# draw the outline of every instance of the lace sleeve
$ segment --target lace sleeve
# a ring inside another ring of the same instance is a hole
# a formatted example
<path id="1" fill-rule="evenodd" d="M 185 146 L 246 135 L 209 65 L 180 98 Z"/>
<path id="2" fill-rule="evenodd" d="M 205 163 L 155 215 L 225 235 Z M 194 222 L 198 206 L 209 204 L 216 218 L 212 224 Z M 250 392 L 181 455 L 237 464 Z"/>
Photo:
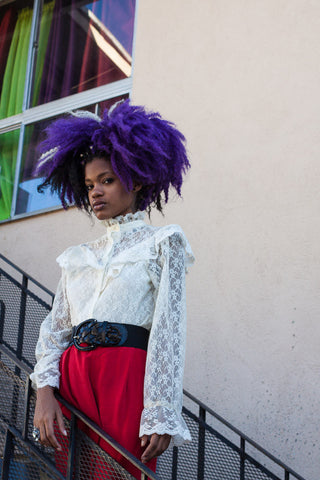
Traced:
<path id="1" fill-rule="evenodd" d="M 150 334 L 146 367 L 144 390 L 144 409 L 142 413 L 140 429 L 140 435 L 156 433 L 161 434 L 167 433 L 172 436 L 173 444 L 178 446 L 191 438 L 189 431 L 182 417 L 183 374 L 184 368 L 186 325 L 185 272 L 185 251 L 181 237 L 177 232 L 162 241 L 160 245 L 160 258 L 161 274 L 158 289 L 153 321 Z"/>
<path id="2" fill-rule="evenodd" d="M 72 329 L 68 304 L 65 286 L 65 278 L 63 273 L 62 277 L 58 285 L 52 309 L 41 325 L 39 337 L 36 348 L 36 356 L 37 362 L 35 366 L 34 371 L 30 377 L 34 386 L 40 388 L 48 385 L 59 388 L 59 376 L 60 378 L 59 366 L 60 358 L 63 352 L 68 346 L 71 336 Z"/>

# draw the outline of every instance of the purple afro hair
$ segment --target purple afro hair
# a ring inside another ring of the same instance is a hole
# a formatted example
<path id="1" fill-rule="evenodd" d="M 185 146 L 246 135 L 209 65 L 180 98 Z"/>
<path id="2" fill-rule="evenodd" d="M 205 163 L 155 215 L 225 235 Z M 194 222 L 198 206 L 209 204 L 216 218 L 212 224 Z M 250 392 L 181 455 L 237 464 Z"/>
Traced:
<path id="1" fill-rule="evenodd" d="M 39 146 L 42 153 L 34 174 L 44 178 L 43 183 L 38 187 L 39 191 L 48 186 L 58 194 L 64 209 L 68 203 L 73 203 L 78 207 L 90 211 L 84 180 L 84 165 L 97 156 L 110 159 L 113 170 L 128 191 L 138 184 L 142 186 L 137 197 L 137 209 L 144 210 L 154 205 L 162 212 L 162 202 L 168 203 L 170 185 L 181 195 L 182 176 L 190 166 L 186 153 L 184 137 L 173 124 L 161 118 L 158 113 L 148 112 L 141 106 L 133 106 L 126 100 L 104 111 L 102 119 L 89 112 L 80 111 L 55 121 L 45 130 L 47 137 Z"/>

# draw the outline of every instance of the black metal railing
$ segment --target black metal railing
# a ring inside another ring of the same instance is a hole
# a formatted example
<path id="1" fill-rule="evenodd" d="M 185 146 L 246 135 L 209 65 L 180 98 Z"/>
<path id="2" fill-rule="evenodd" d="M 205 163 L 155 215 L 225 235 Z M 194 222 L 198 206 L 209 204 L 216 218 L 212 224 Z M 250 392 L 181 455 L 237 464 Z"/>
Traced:
<path id="1" fill-rule="evenodd" d="M 19 360 L 23 360 L 32 369 L 35 362 L 35 348 L 40 325 L 43 320 L 51 308 L 54 297 L 53 293 L 0 254 L 0 314 L 1 318 L 0 337 L 0 342 L 16 355 Z"/>
<path id="2" fill-rule="evenodd" d="M 61 460 L 51 452 L 35 444 L 31 436 L 35 396 L 30 384 L 29 375 L 35 362 L 34 352 L 40 325 L 52 305 L 53 294 L 32 278 L 0 254 L 0 441 L 0 460 L 3 479 L 78 479 L 88 479 L 88 473 L 93 464 L 98 472 L 95 478 L 104 479 L 128 479 L 133 477 L 114 460 L 77 426 L 80 420 L 101 438 L 123 455 L 141 471 L 141 478 L 172 480 L 304 480 L 302 477 L 269 453 L 189 393 L 184 391 L 183 415 L 192 435 L 193 441 L 179 448 L 168 449 L 158 460 L 157 474 L 148 471 L 145 466 L 126 451 L 97 426 L 72 406 L 68 406 L 72 414 L 70 422 L 67 421 L 69 435 L 67 439 L 63 438 L 65 457 Z"/>
<path id="3" fill-rule="evenodd" d="M 160 478 L 103 431 L 89 419 L 57 394 L 58 400 L 70 410 L 71 416 L 70 420 L 65 419 L 68 434 L 67 438 L 60 436 L 59 440 L 62 444 L 64 453 L 58 456 L 50 449 L 43 448 L 34 442 L 32 435 L 32 424 L 35 402 L 35 394 L 31 387 L 29 376 L 33 370 L 20 360 L 4 345 L 0 345 L 0 350 L 4 358 L 0 359 L 0 367 L 1 385 L 6 385 L 6 390 L 10 389 L 14 392 L 13 396 L 2 398 L 0 418 L 0 434 L 4 439 L 2 462 L 2 473 L 1 478 L 5 480 L 14 479 L 36 479 L 41 478 L 41 474 L 46 473 L 49 478 L 56 479 L 82 479 L 91 478 L 94 468 L 100 475 L 96 478 L 105 479 L 112 478 L 116 480 L 133 479 L 132 475 L 86 435 L 79 425 L 79 421 L 93 432 L 101 439 L 118 452 L 132 465 L 140 472 L 141 480 L 160 480 Z M 18 376 L 15 369 L 19 371 Z"/>
<path id="4" fill-rule="evenodd" d="M 275 480 L 305 480 L 298 474 L 243 433 L 232 425 L 219 415 L 184 389 L 184 400 L 183 415 L 196 441 L 194 446 L 193 457 L 195 466 L 193 477 L 184 476 L 183 466 L 187 457 L 191 456 L 191 451 L 188 452 L 188 446 L 183 446 L 176 450 L 175 455 L 182 458 L 176 458 L 174 462 L 178 466 L 177 474 L 170 476 L 171 479 L 193 478 L 199 480 L 262 480 L 266 479 Z"/>

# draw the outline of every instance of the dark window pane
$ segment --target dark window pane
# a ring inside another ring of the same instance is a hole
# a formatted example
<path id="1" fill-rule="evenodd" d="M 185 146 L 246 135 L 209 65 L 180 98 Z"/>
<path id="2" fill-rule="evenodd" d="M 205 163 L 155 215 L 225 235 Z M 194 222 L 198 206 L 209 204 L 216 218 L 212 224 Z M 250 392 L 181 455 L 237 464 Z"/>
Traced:
<path id="1" fill-rule="evenodd" d="M 59 198 L 55 195 L 51 195 L 50 188 L 46 189 L 43 194 L 37 192 L 37 187 L 41 182 L 41 178 L 35 178 L 33 174 L 39 155 L 37 148 L 39 143 L 44 139 L 44 129 L 55 119 L 51 117 L 51 119 L 39 122 L 35 124 L 26 126 L 25 129 L 23 154 L 22 163 L 15 214 L 20 214 L 44 209 L 60 205 Z"/>
<path id="2" fill-rule="evenodd" d="M 97 0 L 93 2 L 87 2 L 79 0 L 56 0 L 53 10 L 51 2 L 44 6 L 41 24 L 39 44 L 40 46 L 37 60 L 33 98 L 33 105 L 42 104 L 60 98 L 125 78 L 131 76 L 132 48 L 135 0 Z"/>

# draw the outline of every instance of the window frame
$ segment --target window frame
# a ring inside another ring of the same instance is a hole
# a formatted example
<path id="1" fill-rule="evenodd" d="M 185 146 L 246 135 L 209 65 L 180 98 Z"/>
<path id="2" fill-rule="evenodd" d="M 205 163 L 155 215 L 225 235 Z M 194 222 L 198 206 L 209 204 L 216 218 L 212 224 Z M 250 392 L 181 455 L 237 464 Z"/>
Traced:
<path id="1" fill-rule="evenodd" d="M 25 129 L 28 125 L 67 113 L 88 106 L 96 105 L 96 111 L 99 103 L 105 101 L 124 95 L 131 96 L 133 81 L 135 42 L 137 17 L 137 13 L 139 0 L 135 0 L 135 6 L 133 26 L 132 65 L 131 76 L 114 82 L 52 101 L 44 104 L 28 108 L 31 102 L 33 78 L 36 63 L 37 47 L 37 42 L 42 11 L 44 0 L 34 0 L 32 22 L 29 43 L 27 65 L 24 90 L 24 96 L 21 113 L 0 120 L 0 142 L 2 134 L 16 130 L 20 130 L 14 181 L 11 210 L 10 218 L 6 219 L 0 220 L 0 225 L 6 223 L 24 218 L 63 209 L 61 205 L 53 207 L 45 208 L 30 212 L 15 214 L 19 185 L 20 174 L 22 166 L 23 143 L 24 141 Z M 10 2 L 3 3 L 0 1 L 0 7 L 5 5 Z"/>

